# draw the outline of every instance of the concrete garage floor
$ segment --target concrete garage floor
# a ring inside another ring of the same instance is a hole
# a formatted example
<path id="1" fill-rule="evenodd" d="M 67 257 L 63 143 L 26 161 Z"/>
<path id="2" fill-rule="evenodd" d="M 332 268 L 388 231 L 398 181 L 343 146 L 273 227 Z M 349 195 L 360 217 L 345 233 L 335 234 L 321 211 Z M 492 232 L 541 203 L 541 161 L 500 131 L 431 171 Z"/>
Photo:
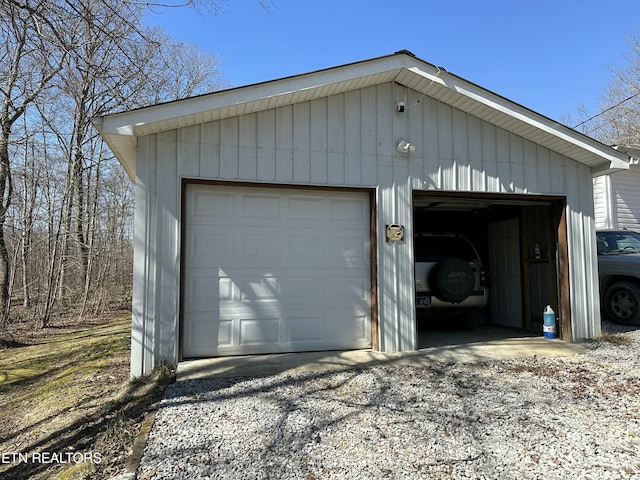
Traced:
<path id="1" fill-rule="evenodd" d="M 182 361 L 177 368 L 177 381 L 214 377 L 247 376 L 258 376 L 297 371 L 312 372 L 347 369 L 386 364 L 399 365 L 430 365 L 436 362 L 475 362 L 493 359 L 570 356 L 582 353 L 586 350 L 583 345 L 571 343 L 556 339 L 549 339 L 520 330 L 484 325 L 469 331 L 432 330 L 419 332 L 419 351 L 411 352 L 384 353 L 371 350 L 333 351 L 274 354 L 224 357 Z"/>

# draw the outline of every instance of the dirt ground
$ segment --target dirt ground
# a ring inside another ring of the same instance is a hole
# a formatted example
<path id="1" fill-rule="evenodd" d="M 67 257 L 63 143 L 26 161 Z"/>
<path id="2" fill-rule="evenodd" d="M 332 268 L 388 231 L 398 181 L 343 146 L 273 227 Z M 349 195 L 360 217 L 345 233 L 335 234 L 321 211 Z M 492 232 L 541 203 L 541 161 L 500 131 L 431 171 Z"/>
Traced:
<path id="1" fill-rule="evenodd" d="M 129 312 L 120 311 L 88 319 L 79 320 L 73 317 L 59 317 L 46 329 L 35 329 L 27 322 L 14 322 L 0 338 L 0 475 L 2 479 L 107 479 L 131 469 L 137 455 L 135 440 L 146 427 L 145 421 L 175 374 L 169 367 L 159 369 L 151 376 L 130 381 L 129 376 L 131 317 Z"/>

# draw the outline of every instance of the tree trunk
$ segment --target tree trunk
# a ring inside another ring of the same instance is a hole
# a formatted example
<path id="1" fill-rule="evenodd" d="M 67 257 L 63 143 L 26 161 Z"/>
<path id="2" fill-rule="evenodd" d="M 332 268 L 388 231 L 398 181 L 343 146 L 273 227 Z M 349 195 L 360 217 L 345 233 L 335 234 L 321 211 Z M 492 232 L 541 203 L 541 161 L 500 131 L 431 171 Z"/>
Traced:
<path id="1" fill-rule="evenodd" d="M 12 194 L 12 185 L 10 167 L 10 161 L 8 147 L 10 130 L 9 126 L 4 124 L 0 136 L 0 328 L 5 329 L 9 320 L 8 316 L 10 304 L 9 288 L 10 274 L 10 265 L 9 254 L 6 243 L 5 232 L 6 213 L 10 205 Z"/>
<path id="2" fill-rule="evenodd" d="M 34 212 L 36 201 L 39 177 L 39 169 L 35 164 L 36 153 L 26 144 L 24 151 L 23 174 L 22 217 L 22 231 L 20 245 L 20 263 L 22 266 L 22 283 L 23 307 L 27 308 L 31 307 L 31 285 L 30 264 L 29 259 L 32 246 L 34 216 Z M 26 121 L 25 123 L 25 131 L 27 131 Z"/>

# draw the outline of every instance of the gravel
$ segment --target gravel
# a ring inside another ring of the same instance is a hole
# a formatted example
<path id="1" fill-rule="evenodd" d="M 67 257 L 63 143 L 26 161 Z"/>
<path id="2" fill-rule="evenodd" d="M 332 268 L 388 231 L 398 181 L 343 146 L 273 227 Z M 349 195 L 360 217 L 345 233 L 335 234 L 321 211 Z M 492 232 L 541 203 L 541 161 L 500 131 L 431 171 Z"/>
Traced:
<path id="1" fill-rule="evenodd" d="M 157 413 L 137 474 L 139 479 L 476 479 L 640 479 L 640 330 L 605 324 L 606 329 L 615 332 L 590 345 L 587 353 L 572 357 L 541 359 L 511 359 L 462 364 L 434 363 L 430 368 L 381 366 L 337 372 L 281 374 L 265 377 L 234 377 L 178 382 L 169 387 Z"/>

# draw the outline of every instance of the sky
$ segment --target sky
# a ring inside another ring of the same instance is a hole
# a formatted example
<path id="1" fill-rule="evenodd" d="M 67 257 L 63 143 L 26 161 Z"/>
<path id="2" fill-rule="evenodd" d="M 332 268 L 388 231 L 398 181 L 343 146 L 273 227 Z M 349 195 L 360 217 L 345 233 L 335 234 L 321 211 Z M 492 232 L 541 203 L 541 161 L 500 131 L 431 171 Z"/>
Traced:
<path id="1" fill-rule="evenodd" d="M 575 116 L 582 105 L 591 115 L 598 111 L 600 99 L 612 77 L 613 70 L 625 64 L 625 55 L 631 53 L 630 35 L 640 35 L 640 0 L 439 0 L 328 0 L 312 2 L 307 0 L 258 0 L 224 0 L 219 14 L 198 13 L 187 7 L 160 9 L 145 18 L 145 24 L 163 27 L 176 41 L 196 44 L 218 57 L 220 69 L 231 87 L 238 87 L 314 71 L 391 54 L 399 50 L 409 50 L 422 60 L 442 67 L 454 74 L 555 120 Z"/>

